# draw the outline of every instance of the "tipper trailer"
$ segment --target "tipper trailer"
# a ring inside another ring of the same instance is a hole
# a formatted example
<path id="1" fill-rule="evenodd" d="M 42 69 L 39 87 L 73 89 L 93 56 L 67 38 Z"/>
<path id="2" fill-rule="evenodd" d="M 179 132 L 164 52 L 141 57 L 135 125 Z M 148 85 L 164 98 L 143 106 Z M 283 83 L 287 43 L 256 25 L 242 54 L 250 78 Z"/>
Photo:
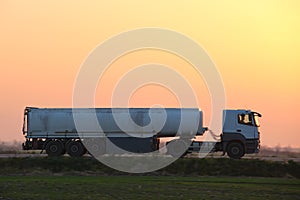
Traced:
<path id="1" fill-rule="evenodd" d="M 112 145 L 115 145 L 124 150 L 135 153 L 147 153 L 159 150 L 160 139 L 172 137 L 177 137 L 166 144 L 168 154 L 176 157 L 182 156 L 194 152 L 203 152 L 206 148 L 210 152 L 215 152 L 220 151 L 232 158 L 238 159 L 242 157 L 246 154 L 257 153 L 260 147 L 260 138 L 258 118 L 262 116 L 259 113 L 248 110 L 241 109 L 237 110 L 223 110 L 223 121 L 222 132 L 220 135 L 216 135 L 203 126 L 203 112 L 197 108 L 78 108 L 74 109 L 70 108 L 40 108 L 26 107 L 24 113 L 23 133 L 26 139 L 23 145 L 23 150 L 45 150 L 49 156 L 58 156 L 68 153 L 70 156 L 77 157 L 81 156 L 87 152 L 86 144 L 92 141 L 88 149 L 96 149 L 99 154 L 112 154 L 117 153 Z M 195 140 L 195 136 L 202 136 L 205 132 L 209 132 L 214 137 L 219 137 L 218 140 L 209 142 Z M 91 113 L 94 113 L 98 124 L 93 124 L 90 119 Z M 78 131 L 78 123 L 83 124 Z M 171 142 L 177 145 L 168 145 Z M 79 116 L 76 120 L 74 116 Z"/>

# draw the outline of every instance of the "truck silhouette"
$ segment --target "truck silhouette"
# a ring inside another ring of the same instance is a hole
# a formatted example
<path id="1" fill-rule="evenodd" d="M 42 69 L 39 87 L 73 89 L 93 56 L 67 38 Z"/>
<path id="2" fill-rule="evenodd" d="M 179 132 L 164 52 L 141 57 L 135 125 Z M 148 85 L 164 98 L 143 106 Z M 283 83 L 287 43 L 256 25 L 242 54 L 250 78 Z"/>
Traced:
<path id="1" fill-rule="evenodd" d="M 219 135 L 214 134 L 207 128 L 203 126 L 203 112 L 197 108 L 74 108 L 40 108 L 26 107 L 24 113 L 23 133 L 26 140 L 23 144 L 23 150 L 45 150 L 49 156 L 59 156 L 66 153 L 73 157 L 79 157 L 89 151 L 94 151 L 102 155 L 106 154 L 121 153 L 116 150 L 115 146 L 127 152 L 138 153 L 147 153 L 159 150 L 160 139 L 164 138 L 177 137 L 166 143 L 167 154 L 175 157 L 179 157 L 194 152 L 204 151 L 215 152 L 220 151 L 227 154 L 230 158 L 239 159 L 246 154 L 258 153 L 260 147 L 259 118 L 261 114 L 248 110 L 241 109 L 235 110 L 223 110 L 223 120 L 222 133 Z M 209 132 L 213 138 L 220 137 L 213 141 L 199 141 L 195 140 L 195 136 L 202 136 L 205 132 Z"/>

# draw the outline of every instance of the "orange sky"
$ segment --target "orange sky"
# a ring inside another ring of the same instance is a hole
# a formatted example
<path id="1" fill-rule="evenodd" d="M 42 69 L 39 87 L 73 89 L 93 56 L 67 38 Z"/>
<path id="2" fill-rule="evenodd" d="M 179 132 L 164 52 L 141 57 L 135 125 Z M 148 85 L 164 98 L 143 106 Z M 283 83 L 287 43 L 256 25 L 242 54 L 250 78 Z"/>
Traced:
<path id="1" fill-rule="evenodd" d="M 20 1 L 0 1 L 0 70 L 1 74 L 0 85 L 1 100 L 0 109 L 0 141 L 23 140 L 21 132 L 22 120 L 22 113 L 25 106 L 46 107 L 72 107 L 72 95 L 75 79 L 82 63 L 87 56 L 97 45 L 113 35 L 129 30 L 144 27 L 159 27 L 175 30 L 190 37 L 204 47 L 217 66 L 223 80 L 226 92 L 228 108 L 248 108 L 262 113 L 261 128 L 262 144 L 268 146 L 285 146 L 300 147 L 300 135 L 298 124 L 300 109 L 300 81 L 298 77 L 300 73 L 300 5 L 299 1 L 229 1 L 147 1 L 90 1 L 86 2 L 62 1 Z M 148 50 L 139 52 L 133 52 L 120 58 L 113 63 L 110 70 L 100 83 L 95 98 L 97 107 L 109 105 L 109 93 L 113 87 L 113 82 L 122 75 L 122 71 L 144 63 L 155 62 L 166 64 L 181 72 L 186 76 L 197 93 L 197 97 L 201 100 L 200 107 L 207 113 L 204 124 L 209 125 L 209 115 L 211 107 L 209 94 L 201 77 L 194 74 L 193 70 L 186 70 L 190 65 L 180 58 L 165 52 Z M 169 91 L 154 85 L 150 85 L 136 91 L 130 100 L 130 106 L 148 106 L 155 103 L 170 106 L 176 105 L 176 99 Z"/>

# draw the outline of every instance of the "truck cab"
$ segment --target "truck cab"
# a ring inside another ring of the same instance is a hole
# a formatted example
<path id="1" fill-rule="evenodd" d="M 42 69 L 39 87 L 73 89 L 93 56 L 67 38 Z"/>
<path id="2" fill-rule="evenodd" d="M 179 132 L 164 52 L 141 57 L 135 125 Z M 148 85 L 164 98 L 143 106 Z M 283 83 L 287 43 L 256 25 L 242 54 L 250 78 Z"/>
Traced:
<path id="1" fill-rule="evenodd" d="M 238 109 L 240 110 L 223 110 L 223 127 L 221 136 L 222 140 L 223 152 L 227 152 L 228 156 L 234 158 L 240 158 L 246 153 L 258 153 L 260 146 L 260 140 L 259 123 L 258 118 L 261 117 L 261 114 L 248 110 Z"/>

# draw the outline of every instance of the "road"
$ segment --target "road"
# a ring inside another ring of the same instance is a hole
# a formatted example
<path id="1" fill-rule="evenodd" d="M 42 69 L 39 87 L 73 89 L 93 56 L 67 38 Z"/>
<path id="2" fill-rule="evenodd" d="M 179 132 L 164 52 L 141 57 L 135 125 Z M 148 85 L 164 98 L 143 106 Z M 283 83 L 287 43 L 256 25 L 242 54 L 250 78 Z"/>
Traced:
<path id="1" fill-rule="evenodd" d="M 286 161 L 292 160 L 296 162 L 300 162 L 300 155 L 295 156 L 291 157 L 285 156 L 278 156 L 270 155 L 272 156 L 260 155 L 246 155 L 242 158 L 245 159 L 257 159 L 262 160 L 279 161 L 288 162 Z M 41 153 L 7 153 L 5 154 L 0 154 L 0 159 L 3 158 L 15 158 L 34 157 L 45 157 L 48 155 L 44 153 L 40 154 Z M 210 154 L 205 157 L 212 158 L 228 158 L 228 156 L 222 156 L 219 154 L 215 155 L 217 154 L 210 155 Z M 191 155 L 187 156 L 193 158 L 199 157 L 195 154 L 193 154 Z M 91 156 L 87 154 L 86 154 L 86 156 Z M 64 155 L 67 156 L 69 155 Z"/>

